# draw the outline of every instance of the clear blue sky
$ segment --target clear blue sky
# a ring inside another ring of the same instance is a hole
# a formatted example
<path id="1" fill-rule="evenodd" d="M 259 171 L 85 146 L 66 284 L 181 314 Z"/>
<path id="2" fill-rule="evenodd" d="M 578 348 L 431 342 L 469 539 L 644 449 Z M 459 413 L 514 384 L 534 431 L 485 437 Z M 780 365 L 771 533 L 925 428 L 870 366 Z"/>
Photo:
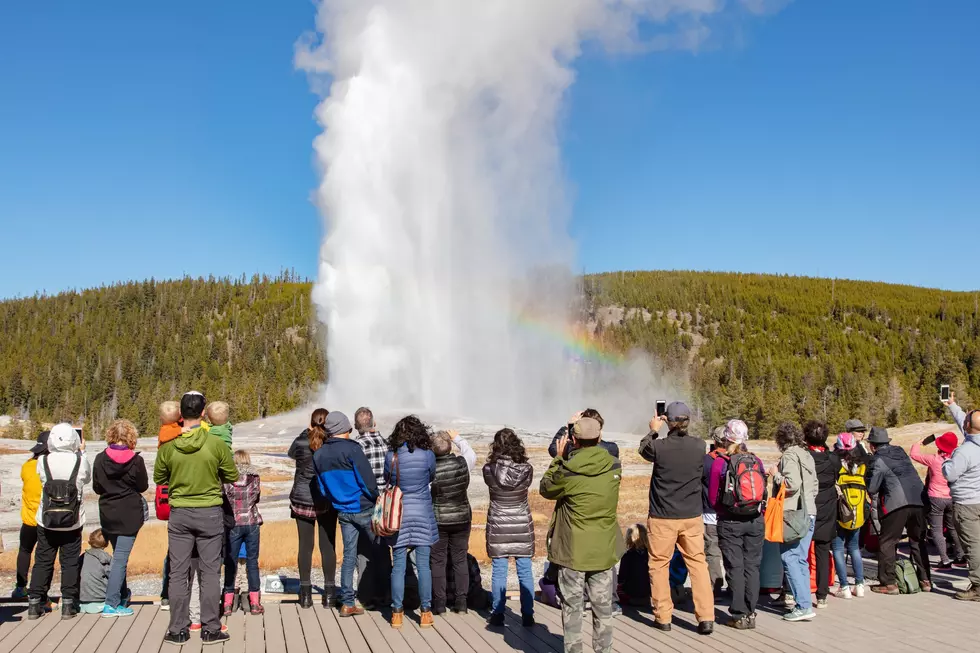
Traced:
<path id="1" fill-rule="evenodd" d="M 668 52 L 628 58 L 589 53 L 580 63 L 563 129 L 565 164 L 574 201 L 571 231 L 580 245 L 579 266 L 587 271 L 664 268 L 735 270 L 859 278 L 958 289 L 980 289 L 977 259 L 960 255 L 967 238 L 980 236 L 980 38 L 980 1 L 795 0 L 774 16 L 725 24 L 716 43 L 698 53 Z M 314 8 L 307 0 L 175 2 L 19 2 L 0 5 L 0 298 L 91 286 L 118 280 L 279 271 L 286 266 L 313 277 L 321 233 L 320 220 L 308 198 L 317 181 L 311 164 L 315 98 L 291 62 L 295 39 L 313 26 Z M 180 253 L 181 240 L 201 242 L 191 255 Z"/>

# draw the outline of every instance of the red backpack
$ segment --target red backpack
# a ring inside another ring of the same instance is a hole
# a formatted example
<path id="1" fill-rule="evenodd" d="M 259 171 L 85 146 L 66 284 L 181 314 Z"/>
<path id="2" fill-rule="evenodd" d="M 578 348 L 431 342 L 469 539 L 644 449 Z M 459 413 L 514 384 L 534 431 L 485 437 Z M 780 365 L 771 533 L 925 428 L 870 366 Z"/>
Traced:
<path id="1" fill-rule="evenodd" d="M 724 484 L 721 489 L 721 504 L 730 514 L 740 516 L 752 516 L 761 514 L 767 497 L 766 478 L 765 469 L 762 462 L 757 456 L 747 453 L 739 453 L 729 457 L 722 456 L 728 463 L 724 480 Z"/>
<path id="2" fill-rule="evenodd" d="M 157 520 L 165 521 L 169 520 L 171 508 L 169 502 L 169 487 L 165 485 L 157 485 L 155 493 L 155 512 Z"/>

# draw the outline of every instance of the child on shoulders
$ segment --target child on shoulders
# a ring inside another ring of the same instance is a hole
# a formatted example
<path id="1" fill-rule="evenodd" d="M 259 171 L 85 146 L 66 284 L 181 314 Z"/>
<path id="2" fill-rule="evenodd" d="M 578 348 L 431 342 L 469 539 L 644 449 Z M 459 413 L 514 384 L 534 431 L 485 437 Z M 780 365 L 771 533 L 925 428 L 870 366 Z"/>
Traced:
<path id="1" fill-rule="evenodd" d="M 216 401 L 207 405 L 204 412 L 204 416 L 206 421 L 210 426 L 209 434 L 220 437 L 231 450 L 232 448 L 232 440 L 233 426 L 229 421 L 230 410 L 228 403 L 221 401 Z"/>

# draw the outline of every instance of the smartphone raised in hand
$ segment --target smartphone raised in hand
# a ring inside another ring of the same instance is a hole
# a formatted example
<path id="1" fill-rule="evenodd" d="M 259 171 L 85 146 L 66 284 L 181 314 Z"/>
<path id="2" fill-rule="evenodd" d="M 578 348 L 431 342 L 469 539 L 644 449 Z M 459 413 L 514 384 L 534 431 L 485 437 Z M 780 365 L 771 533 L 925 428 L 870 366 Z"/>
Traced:
<path id="1" fill-rule="evenodd" d="M 656 417 L 662 417 L 666 415 L 666 408 L 667 402 L 664 400 L 658 400 L 656 403 Z"/>
<path id="2" fill-rule="evenodd" d="M 950 385 L 944 384 L 940 386 L 941 401 L 949 401 L 951 397 L 950 392 Z"/>

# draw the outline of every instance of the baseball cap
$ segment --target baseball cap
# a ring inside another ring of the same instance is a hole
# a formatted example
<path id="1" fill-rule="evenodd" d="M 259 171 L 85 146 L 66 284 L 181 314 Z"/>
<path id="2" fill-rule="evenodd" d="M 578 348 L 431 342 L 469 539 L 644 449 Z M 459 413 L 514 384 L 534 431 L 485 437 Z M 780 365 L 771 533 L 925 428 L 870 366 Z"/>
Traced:
<path id="1" fill-rule="evenodd" d="M 845 431 L 853 433 L 854 432 L 866 432 L 867 428 L 860 419 L 853 418 L 846 421 L 845 426 Z"/>
<path id="2" fill-rule="evenodd" d="M 47 453 L 47 445 L 50 431 L 46 430 L 39 434 L 36 444 L 30 450 L 32 454 L 36 456 Z"/>
<path id="3" fill-rule="evenodd" d="M 324 428 L 328 436 L 332 436 L 339 435 L 350 432 L 353 430 L 350 422 L 346 415 L 338 411 L 331 411 L 327 416 L 324 423 Z"/>
<path id="4" fill-rule="evenodd" d="M 691 415 L 691 411 L 685 403 L 677 401 L 669 404 L 666 409 L 666 417 L 668 421 L 679 421 L 689 419 Z"/>
<path id="5" fill-rule="evenodd" d="M 594 440 L 600 437 L 601 428 L 597 420 L 590 418 L 580 418 L 573 426 L 573 434 L 575 438 L 582 440 Z"/>
<path id="6" fill-rule="evenodd" d="M 725 434 L 726 426 L 718 426 L 712 433 L 712 438 L 715 443 L 721 444 L 725 444 Z"/>

